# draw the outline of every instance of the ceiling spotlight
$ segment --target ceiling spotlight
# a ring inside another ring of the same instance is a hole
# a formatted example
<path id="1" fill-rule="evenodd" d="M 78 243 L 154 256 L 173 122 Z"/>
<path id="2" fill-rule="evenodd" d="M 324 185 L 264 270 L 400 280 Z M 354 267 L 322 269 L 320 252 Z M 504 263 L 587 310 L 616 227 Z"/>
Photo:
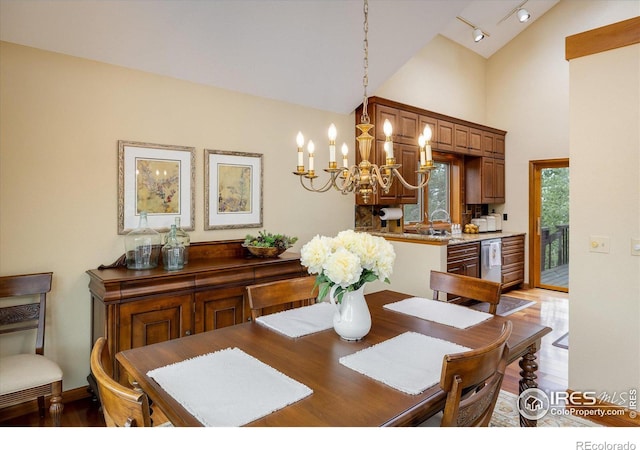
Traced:
<path id="1" fill-rule="evenodd" d="M 458 15 L 457 19 L 474 29 L 472 34 L 474 41 L 474 42 L 478 42 L 485 38 L 486 37 L 490 37 L 489 33 L 485 32 L 475 25 L 467 20 L 459 16 Z"/>
<path id="2" fill-rule="evenodd" d="M 516 14 L 519 21 L 519 22 L 523 23 L 528 21 L 529 20 L 531 16 L 529 12 L 526 9 L 522 8 L 518 9 Z"/>

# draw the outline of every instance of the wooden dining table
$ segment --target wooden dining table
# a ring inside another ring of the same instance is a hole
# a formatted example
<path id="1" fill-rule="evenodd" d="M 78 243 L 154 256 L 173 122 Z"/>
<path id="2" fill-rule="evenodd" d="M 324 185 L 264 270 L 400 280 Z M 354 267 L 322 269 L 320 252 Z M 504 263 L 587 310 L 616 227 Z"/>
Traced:
<path id="1" fill-rule="evenodd" d="M 250 322 L 123 351 L 116 355 L 116 359 L 135 382 L 164 413 L 175 426 L 203 426 L 196 418 L 147 374 L 151 370 L 226 348 L 237 348 L 313 390 L 311 395 L 248 424 L 246 426 L 271 427 L 317 426 L 340 427 L 409 426 L 418 424 L 443 409 L 446 396 L 438 383 L 417 395 L 410 395 L 352 370 L 338 362 L 341 358 L 410 331 L 456 343 L 469 348 L 476 348 L 487 344 L 497 338 L 505 321 L 510 320 L 514 327 L 508 343 L 510 349 L 509 362 L 520 360 L 521 374 L 520 391 L 536 386 L 536 353 L 542 337 L 551 331 L 547 326 L 526 322 L 513 316 L 504 317 L 496 316 L 466 329 L 460 329 L 385 309 L 383 306 L 412 296 L 386 290 L 366 295 L 372 319 L 371 331 L 360 341 L 344 341 L 331 329 L 296 338 L 286 336 L 255 322 Z M 537 422 L 520 416 L 520 426 L 535 426 Z M 203 386 L 193 385 L 194 390 Z"/>

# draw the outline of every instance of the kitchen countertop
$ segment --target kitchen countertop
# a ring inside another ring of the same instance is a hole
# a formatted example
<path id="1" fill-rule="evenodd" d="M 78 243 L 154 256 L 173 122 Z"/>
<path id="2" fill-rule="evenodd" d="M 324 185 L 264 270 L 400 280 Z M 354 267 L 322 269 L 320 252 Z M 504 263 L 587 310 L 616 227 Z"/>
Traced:
<path id="1" fill-rule="evenodd" d="M 370 232 L 374 235 L 384 237 L 390 240 L 407 241 L 435 245 L 451 245 L 474 242 L 491 239 L 502 238 L 521 235 L 525 235 L 527 233 L 521 232 L 499 231 L 501 232 L 488 232 L 473 234 L 464 233 L 454 236 L 436 236 L 413 233 L 394 233 Z"/>

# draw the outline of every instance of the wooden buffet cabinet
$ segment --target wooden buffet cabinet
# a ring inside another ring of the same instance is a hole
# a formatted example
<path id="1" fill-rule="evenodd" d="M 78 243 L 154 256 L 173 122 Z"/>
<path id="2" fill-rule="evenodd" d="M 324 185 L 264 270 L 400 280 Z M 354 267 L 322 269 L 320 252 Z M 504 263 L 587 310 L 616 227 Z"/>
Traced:
<path id="1" fill-rule="evenodd" d="M 149 270 L 128 270 L 123 257 L 107 268 L 88 270 L 92 309 L 92 345 L 99 336 L 105 336 L 113 360 L 114 376 L 122 382 L 126 381 L 115 361 L 115 354 L 121 351 L 236 324 L 250 319 L 249 303 L 245 300 L 245 286 L 257 283 L 306 275 L 306 269 L 300 264 L 299 255 L 286 252 L 276 258 L 257 258 L 252 256 L 241 246 L 242 240 L 231 240 L 197 243 L 191 244 L 188 264 L 181 270 L 168 272 L 161 267 Z"/>

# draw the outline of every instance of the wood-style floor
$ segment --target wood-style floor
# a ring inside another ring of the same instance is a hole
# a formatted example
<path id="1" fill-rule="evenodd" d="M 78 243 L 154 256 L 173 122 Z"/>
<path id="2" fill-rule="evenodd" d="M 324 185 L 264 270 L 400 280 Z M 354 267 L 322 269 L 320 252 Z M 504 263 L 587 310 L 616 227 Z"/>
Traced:
<path id="1" fill-rule="evenodd" d="M 513 314 L 525 319 L 550 326 L 554 330 L 542 340 L 541 348 L 538 352 L 538 386 L 545 391 L 566 391 L 568 383 L 568 351 L 564 349 L 553 346 L 553 342 L 568 331 L 568 294 L 540 289 L 510 290 L 509 296 L 536 301 L 535 305 Z M 97 404 L 93 402 L 90 397 L 65 404 L 65 408 L 62 417 L 62 427 L 105 427 L 104 420 Z M 25 426 L 52 426 L 47 413 L 45 419 L 40 419 L 37 413 L 27 415 L 0 422 L 0 426 L 8 427 Z M 503 389 L 518 395 L 518 385 L 520 368 L 515 361 L 508 367 L 503 384 Z"/>

